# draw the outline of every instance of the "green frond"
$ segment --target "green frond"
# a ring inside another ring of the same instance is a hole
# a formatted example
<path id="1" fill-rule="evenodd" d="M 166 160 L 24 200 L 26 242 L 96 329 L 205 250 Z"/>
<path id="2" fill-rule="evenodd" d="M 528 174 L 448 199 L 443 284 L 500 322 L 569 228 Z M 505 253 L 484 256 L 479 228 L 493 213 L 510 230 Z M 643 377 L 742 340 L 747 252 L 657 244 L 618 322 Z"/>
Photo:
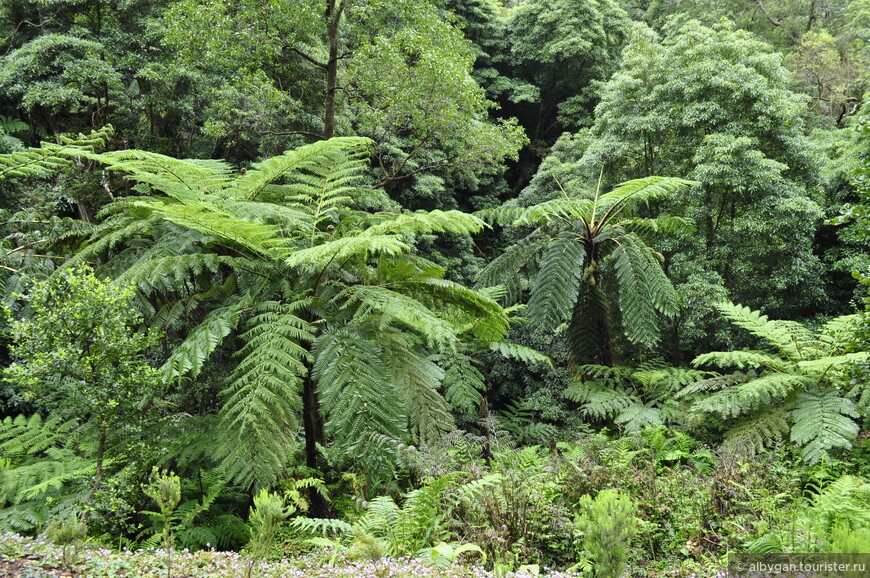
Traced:
<path id="1" fill-rule="evenodd" d="M 358 303 L 362 306 L 357 310 L 357 316 L 367 316 L 377 312 L 381 328 L 393 324 L 401 325 L 423 337 L 429 345 L 440 345 L 456 340 L 455 328 L 449 320 L 438 316 L 427 306 L 410 296 L 399 293 L 387 287 L 367 285 L 352 285 L 335 295 L 333 302 L 337 304 L 346 303 Z"/>
<path id="2" fill-rule="evenodd" d="M 671 312 L 670 303 L 665 295 L 673 292 L 673 288 L 665 277 L 652 274 L 656 267 L 651 267 L 648 259 L 644 254 L 646 248 L 636 243 L 632 237 L 626 236 L 620 238 L 621 242 L 611 253 L 619 287 L 619 303 L 623 316 L 623 326 L 626 336 L 631 341 L 651 348 L 659 342 L 658 300 L 665 303 L 667 311 Z M 676 310 L 676 299 L 674 294 L 673 306 Z"/>
<path id="3" fill-rule="evenodd" d="M 480 405 L 482 392 L 486 390 L 484 377 L 479 370 L 475 367 L 471 358 L 465 355 L 457 354 L 446 354 L 440 361 L 440 365 L 446 369 L 442 384 L 445 392 L 445 397 L 453 409 L 466 416 L 476 416 Z"/>
<path id="4" fill-rule="evenodd" d="M 328 418 L 326 424 L 327 433 L 335 438 L 335 443 L 345 455 L 364 456 L 367 450 L 366 433 L 379 433 L 398 440 L 406 437 L 406 414 L 403 407 L 403 396 L 398 386 L 391 378 L 384 363 L 382 351 L 375 343 L 356 332 L 353 327 L 343 326 L 330 331 L 318 338 L 314 345 L 315 363 L 311 374 L 317 383 L 321 406 Z"/>
<path id="5" fill-rule="evenodd" d="M 202 202 L 194 204 L 176 204 L 150 203 L 146 205 L 143 201 L 142 205 L 151 208 L 156 214 L 173 223 L 199 231 L 205 234 L 229 241 L 260 256 L 270 256 L 277 251 L 289 252 L 288 244 L 277 227 L 248 221 L 221 210 L 212 205 Z"/>
<path id="6" fill-rule="evenodd" d="M 816 376 L 820 379 L 826 377 L 831 380 L 838 378 L 838 373 L 844 369 L 843 366 L 849 364 L 862 364 L 867 362 L 870 357 L 870 353 L 866 352 L 856 352 L 797 362 L 797 368 L 803 373 Z"/>
<path id="7" fill-rule="evenodd" d="M 585 396 L 585 402 L 581 410 L 582 415 L 598 420 L 614 419 L 631 407 L 642 405 L 642 401 L 633 393 L 620 388 L 614 389 L 590 386 Z"/>
<path id="8" fill-rule="evenodd" d="M 128 268 L 115 278 L 115 282 L 122 286 L 132 285 L 145 295 L 149 295 L 154 292 L 169 293 L 175 291 L 185 293 L 177 288 L 185 287 L 192 291 L 191 280 L 206 273 L 216 274 L 222 265 L 229 265 L 233 264 L 233 258 L 209 253 L 199 253 L 181 254 L 177 253 L 153 258 L 145 255 L 132 266 Z"/>
<path id="9" fill-rule="evenodd" d="M 449 280 L 429 278 L 419 282 L 409 282 L 404 284 L 404 291 L 434 311 L 438 311 L 439 317 L 453 320 L 453 324 L 459 334 L 468 334 L 479 341 L 490 342 L 500 341 L 506 335 L 509 325 L 509 320 L 504 310 L 499 304 L 483 295 L 479 292 Z"/>
<path id="10" fill-rule="evenodd" d="M 483 221 L 474 215 L 454 210 L 445 211 L 435 210 L 431 211 L 419 211 L 411 213 L 377 213 L 368 219 L 378 223 L 366 228 L 366 235 L 398 234 L 407 235 L 439 233 L 472 234 L 480 232 L 486 225 Z"/>
<path id="11" fill-rule="evenodd" d="M 187 333 L 185 340 L 175 349 L 161 368 L 164 382 L 168 383 L 183 376 L 197 377 L 205 362 L 229 334 L 236 329 L 240 321 L 240 310 L 250 304 L 246 302 L 240 302 L 228 306 L 215 309 L 210 312 L 203 321 Z"/>
<path id="12" fill-rule="evenodd" d="M 544 253 L 538 275 L 532 287 L 527 309 L 527 316 L 537 325 L 554 330 L 568 319 L 574 308 L 584 270 L 585 248 L 570 233 L 550 243 Z"/>
<path id="13" fill-rule="evenodd" d="M 386 255 L 395 256 L 410 252 L 410 246 L 398 235 L 363 235 L 343 237 L 310 247 L 298 250 L 290 254 L 284 261 L 288 267 L 297 267 L 301 265 L 313 265 L 319 268 L 325 267 L 331 263 L 340 264 L 352 258 L 366 259 L 375 255 Z"/>
<path id="14" fill-rule="evenodd" d="M 600 338 L 601 326 L 606 327 L 608 322 L 608 302 L 606 296 L 599 286 L 585 281 L 579 285 L 578 296 L 566 333 L 566 342 L 568 355 L 569 369 L 574 370 L 576 367 L 600 358 L 602 344 Z"/>
<path id="15" fill-rule="evenodd" d="M 813 348 L 818 343 L 814 335 L 798 323 L 781 321 L 773 321 L 762 315 L 757 311 L 753 311 L 747 307 L 726 302 L 718 304 L 717 307 L 723 315 L 735 324 L 747 330 L 754 335 L 763 339 L 770 343 L 783 355 L 791 361 L 798 361 L 813 357 L 807 355 L 807 349 Z"/>
<path id="16" fill-rule="evenodd" d="M 694 186 L 700 183 L 683 179 L 671 177 L 650 176 L 621 183 L 605 194 L 600 196 L 595 203 L 594 218 L 599 221 L 610 218 L 624 207 L 629 207 L 647 203 L 652 200 L 668 197 L 674 193 L 688 187 Z"/>
<path id="17" fill-rule="evenodd" d="M 257 312 L 247 323 L 249 330 L 240 337 L 247 343 L 239 352 L 241 359 L 230 377 L 229 384 L 223 392 L 224 402 L 221 417 L 228 445 L 223 455 L 223 464 L 232 479 L 244 485 L 266 486 L 272 483 L 286 465 L 286 461 L 296 443 L 296 416 L 301 407 L 299 396 L 301 381 L 308 371 L 306 364 L 310 356 L 304 344 L 313 340 L 311 325 L 296 316 L 293 306 L 272 302 L 264 302 L 258 307 Z"/>
<path id="18" fill-rule="evenodd" d="M 433 444 L 441 440 L 446 433 L 456 428 L 448 403 L 438 391 L 445 376 L 445 371 L 431 360 L 424 358 L 403 339 L 397 335 L 382 342 L 385 361 L 394 382 L 404 398 L 403 402 L 410 426 L 411 437 L 416 443 Z"/>
<path id="19" fill-rule="evenodd" d="M 635 234 L 644 237 L 656 234 L 677 235 L 684 235 L 693 232 L 695 229 L 694 222 L 688 218 L 669 215 L 663 215 L 653 218 L 632 218 L 618 224 L 627 231 Z"/>
<path id="20" fill-rule="evenodd" d="M 614 423 L 621 426 L 626 433 L 635 433 L 640 432 L 651 425 L 664 424 L 664 418 L 663 411 L 659 408 L 655 407 L 650 404 L 639 404 L 635 405 L 631 405 L 622 410 L 614 419 Z"/>
<path id="21" fill-rule="evenodd" d="M 256 164 L 233 183 L 233 192 L 237 197 L 254 201 L 266 187 L 277 180 L 286 177 L 291 178 L 293 185 L 287 187 L 297 195 L 302 195 L 311 199 L 318 198 L 323 199 L 323 193 L 338 197 L 348 193 L 347 185 L 357 178 L 366 165 L 366 159 L 371 151 L 372 143 L 369 139 L 358 137 L 339 137 L 315 142 L 270 158 L 265 161 Z"/>
<path id="22" fill-rule="evenodd" d="M 850 448 L 860 429 L 856 421 L 860 416 L 853 402 L 847 398 L 842 397 L 836 389 L 823 389 L 813 387 L 797 395 L 797 406 L 792 412 L 793 425 L 791 432 L 791 440 L 802 447 L 801 454 L 808 463 L 815 463 L 834 448 Z"/>
<path id="23" fill-rule="evenodd" d="M 488 223 L 503 225 L 509 225 L 514 223 L 526 210 L 526 208 L 503 205 L 502 206 L 479 210 L 472 214 Z"/>
<path id="24" fill-rule="evenodd" d="M 565 198 L 557 198 L 535 205 L 524 210 L 511 224 L 516 226 L 531 225 L 542 225 L 554 220 L 560 219 L 570 223 L 579 220 L 588 222 L 593 209 L 594 203 L 591 199 Z"/>
<path id="25" fill-rule="evenodd" d="M 735 451 L 741 455 L 750 456 L 762 451 L 766 447 L 782 439 L 789 430 L 789 425 L 787 421 L 788 415 L 786 411 L 781 409 L 766 408 L 739 421 L 727 431 L 722 447 L 723 449 Z"/>
<path id="26" fill-rule="evenodd" d="M 779 357 L 764 352 L 743 350 L 745 351 L 712 352 L 700 355 L 691 362 L 695 368 L 704 366 L 733 367 L 741 369 L 755 369 L 768 368 L 777 371 L 787 371 L 793 366 Z"/>
<path id="27" fill-rule="evenodd" d="M 694 409 L 719 415 L 725 418 L 741 416 L 753 411 L 770 405 L 789 396 L 796 391 L 800 391 L 811 385 L 813 381 L 806 377 L 798 375 L 775 373 L 770 373 L 743 383 L 720 390 L 694 403 Z"/>
<path id="28" fill-rule="evenodd" d="M 350 534 L 353 528 L 351 524 L 342 520 L 333 518 L 324 519 L 322 518 L 311 518 L 300 516 L 289 521 L 290 525 L 308 535 L 323 535 L 321 536 Z"/>
<path id="29" fill-rule="evenodd" d="M 554 367 L 552 359 L 546 355 L 534 349 L 517 344 L 502 341 L 490 344 L 490 350 L 500 353 L 503 357 L 520 361 L 529 366 L 543 365 L 550 368 Z"/>
<path id="30" fill-rule="evenodd" d="M 151 188 L 183 201 L 190 201 L 201 198 L 203 194 L 215 193 L 229 186 L 232 168 L 228 163 L 216 160 L 178 159 L 157 153 L 133 149 L 86 155 L 89 159 L 102 163 L 110 170 L 125 173 L 127 179 L 146 184 Z"/>
<path id="31" fill-rule="evenodd" d="M 676 394 L 677 400 L 682 398 L 693 400 L 705 395 L 710 392 L 720 391 L 739 384 L 747 382 L 757 377 L 758 373 L 754 371 L 748 372 L 738 372 L 722 375 L 715 375 L 700 380 L 688 385 Z"/>
<path id="32" fill-rule="evenodd" d="M 503 285 L 507 291 L 507 304 L 517 303 L 522 287 L 522 277 L 519 272 L 543 251 L 547 237 L 541 230 L 537 230 L 508 248 L 485 267 L 478 273 L 475 287 L 488 287 Z"/>
<path id="33" fill-rule="evenodd" d="M 710 376 L 708 372 L 679 367 L 673 367 L 655 364 L 641 364 L 637 371 L 631 373 L 631 378 L 641 386 L 647 399 L 670 400 L 682 389 Z"/>
<path id="34" fill-rule="evenodd" d="M 74 137 L 66 136 L 61 136 L 58 143 L 42 142 L 39 147 L 6 154 L 0 154 L 0 180 L 15 178 L 46 177 L 70 166 L 74 163 L 72 159 L 77 156 L 85 156 L 98 149 L 104 148 L 114 134 L 114 129 L 110 124 L 87 135 L 81 134 Z"/>

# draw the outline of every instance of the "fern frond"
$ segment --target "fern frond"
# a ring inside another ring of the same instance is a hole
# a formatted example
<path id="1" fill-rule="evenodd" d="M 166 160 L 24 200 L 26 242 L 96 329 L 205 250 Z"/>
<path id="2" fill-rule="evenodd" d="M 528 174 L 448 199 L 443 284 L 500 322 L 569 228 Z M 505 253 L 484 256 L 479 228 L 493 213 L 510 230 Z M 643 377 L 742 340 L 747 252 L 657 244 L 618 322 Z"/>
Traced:
<path id="1" fill-rule="evenodd" d="M 642 431 L 650 425 L 664 424 L 664 420 L 663 413 L 661 409 L 648 404 L 638 404 L 636 405 L 631 405 L 622 410 L 614 419 L 614 423 L 623 426 L 624 431 L 628 433 L 636 433 Z"/>
<path id="2" fill-rule="evenodd" d="M 602 347 L 601 338 L 601 327 L 607 327 L 609 306 L 606 296 L 599 286 L 584 280 L 579 287 L 577 300 L 566 333 L 566 342 L 568 354 L 569 369 L 573 371 L 582 364 L 597 360 L 600 356 Z"/>
<path id="3" fill-rule="evenodd" d="M 379 433 L 395 439 L 403 439 L 406 434 L 406 419 L 401 396 L 384 365 L 381 351 L 373 342 L 363 338 L 350 327 L 345 326 L 333 330 L 318 338 L 314 346 L 315 363 L 311 374 L 317 382 L 322 407 L 328 414 L 326 425 L 327 433 L 335 437 L 336 443 L 345 454 L 362 454 L 365 449 L 367 432 Z"/>
<path id="4" fill-rule="evenodd" d="M 559 218 L 570 223 L 579 220 L 587 221 L 592 212 L 594 203 L 591 199 L 575 198 L 557 198 L 537 204 L 524 210 L 513 222 L 514 226 L 533 225 L 542 225 Z"/>
<path id="5" fill-rule="evenodd" d="M 465 415 L 476 415 L 481 399 L 482 392 L 486 390 L 484 377 L 478 369 L 474 366 L 471 358 L 464 354 L 446 355 L 440 363 L 446 368 L 445 374 L 442 384 L 445 392 L 445 396 L 451 407 Z"/>
<path id="6" fill-rule="evenodd" d="M 827 375 L 831 378 L 835 378 L 838 371 L 842 371 L 844 365 L 856 363 L 861 364 L 866 363 L 870 357 L 869 352 L 855 352 L 845 354 L 798 362 L 797 367 L 801 372 L 819 377 L 820 379 Z"/>
<path id="7" fill-rule="evenodd" d="M 526 209 L 522 207 L 518 207 L 503 205 L 503 206 L 479 210 L 472 214 L 477 217 L 488 223 L 503 225 L 509 225 L 513 223 L 524 213 Z"/>
<path id="8" fill-rule="evenodd" d="M 723 445 L 723 449 L 732 450 L 742 455 L 749 456 L 754 455 L 773 443 L 782 439 L 789 430 L 787 419 L 788 415 L 786 410 L 765 408 L 760 411 L 739 421 L 727 431 Z"/>
<path id="9" fill-rule="evenodd" d="M 500 353 L 503 357 L 520 361 L 529 366 L 534 366 L 543 365 L 550 368 L 554 367 L 552 360 L 550 357 L 532 348 L 509 342 L 500 341 L 495 343 L 490 344 L 490 350 Z"/>
<path id="10" fill-rule="evenodd" d="M 520 272 L 527 264 L 535 259 L 545 247 L 544 241 L 547 237 L 541 230 L 537 230 L 509 247 L 500 255 L 492 261 L 478 273 L 475 286 L 479 288 L 503 285 L 507 291 L 506 303 L 511 304 L 517 302 L 522 288 Z"/>
<path id="11" fill-rule="evenodd" d="M 650 176 L 621 183 L 609 192 L 600 196 L 595 204 L 594 219 L 600 221 L 609 219 L 624 207 L 636 206 L 640 204 L 645 204 L 652 200 L 664 198 L 682 189 L 699 184 L 697 182 L 671 177 Z"/>
<path id="12" fill-rule="evenodd" d="M 419 211 L 411 213 L 378 213 L 366 220 L 381 221 L 376 224 L 366 228 L 366 235 L 400 234 L 405 235 L 439 233 L 471 234 L 480 232 L 486 225 L 482 220 L 473 215 L 454 210 L 445 211 L 435 210 L 431 211 Z"/>
<path id="13" fill-rule="evenodd" d="M 859 427 L 855 420 L 860 417 L 853 402 L 843 397 L 834 389 L 811 388 L 797 395 L 797 406 L 792 413 L 793 425 L 791 432 L 791 440 L 802 447 L 801 453 L 808 463 L 815 463 L 824 456 L 833 448 L 850 448 L 859 431 Z"/>
<path id="14" fill-rule="evenodd" d="M 293 179 L 293 186 L 288 188 L 297 194 L 312 199 L 324 200 L 330 194 L 333 198 L 342 197 L 348 192 L 346 185 L 355 180 L 366 164 L 365 158 L 370 154 L 372 143 L 369 139 L 358 137 L 340 137 L 309 144 L 276 156 L 255 165 L 233 184 L 233 191 L 236 196 L 248 200 L 255 200 L 268 185 L 284 177 Z"/>
<path id="15" fill-rule="evenodd" d="M 694 367 L 699 367 L 712 365 L 720 367 L 735 367 L 741 369 L 754 369 L 767 368 L 779 371 L 787 371 L 791 365 L 780 358 L 760 351 L 745 351 L 713 352 L 700 355 L 691 362 Z"/>
<path id="16" fill-rule="evenodd" d="M 192 378 L 197 377 L 205 362 L 224 340 L 238 325 L 240 321 L 239 311 L 249 305 L 247 301 L 212 310 L 201 323 L 189 331 L 184 341 L 175 349 L 161 368 L 164 382 L 168 383 L 180 377 L 188 375 Z"/>
<path id="17" fill-rule="evenodd" d="M 286 265 L 290 267 L 296 267 L 302 265 L 313 265 L 317 267 L 324 267 L 333 262 L 339 264 L 352 258 L 366 259 L 375 255 L 384 255 L 397 256 L 410 251 L 410 246 L 398 235 L 360 235 L 340 238 L 307 248 L 301 249 L 292 253 L 284 260 Z"/>
<path id="18" fill-rule="evenodd" d="M 771 405 L 774 401 L 785 398 L 795 391 L 800 391 L 813 384 L 811 379 L 798 375 L 773 373 L 764 375 L 741 384 L 717 391 L 709 396 L 696 402 L 693 409 L 714 413 L 726 418 L 740 416 L 760 408 Z"/>
<path id="19" fill-rule="evenodd" d="M 621 242 L 611 254 L 619 286 L 619 303 L 623 316 L 623 327 L 629 340 L 652 348 L 659 341 L 659 327 L 656 308 L 650 283 L 661 279 L 650 277 L 650 267 L 641 247 L 630 237 L 621 237 Z"/>
<path id="20" fill-rule="evenodd" d="M 293 306 L 265 301 L 258 307 L 258 314 L 250 319 L 247 332 L 240 337 L 247 342 L 239 353 L 241 360 L 230 378 L 230 383 L 224 391 L 224 405 L 220 414 L 231 445 L 225 447 L 222 456 L 223 464 L 233 479 L 244 485 L 266 486 L 274 480 L 286 464 L 287 455 L 295 445 L 296 415 L 301 407 L 298 391 L 303 377 L 309 372 L 305 364 L 311 359 L 304 344 L 314 339 L 309 324 L 297 317 Z"/>
<path id="21" fill-rule="evenodd" d="M 230 181 L 231 166 L 223 161 L 214 160 L 178 159 L 157 153 L 139 150 L 122 150 L 98 154 L 87 155 L 89 159 L 102 163 L 109 170 L 126 173 L 126 178 L 133 181 L 146 184 L 150 187 L 182 201 L 191 201 L 202 198 L 202 193 L 214 193 L 227 187 Z"/>
<path id="22" fill-rule="evenodd" d="M 772 344 L 781 354 L 791 361 L 799 361 L 807 358 L 805 349 L 813 346 L 817 341 L 812 333 L 799 324 L 793 322 L 773 321 L 762 315 L 757 311 L 753 311 L 747 307 L 726 302 L 718 304 L 717 307 L 724 316 L 740 327 Z"/>
<path id="23" fill-rule="evenodd" d="M 382 328 L 394 322 L 424 337 L 428 345 L 440 345 L 456 340 L 455 329 L 449 321 L 434 314 L 431 309 L 413 297 L 396 292 L 387 287 L 367 285 L 352 285 L 335 296 L 332 301 L 338 304 L 348 302 L 361 304 L 362 308 L 356 314 L 363 317 L 377 311 Z"/>
<path id="24" fill-rule="evenodd" d="M 13 178 L 46 177 L 72 165 L 72 159 L 77 156 L 85 156 L 97 149 L 104 148 L 114 134 L 114 129 L 110 124 L 101 129 L 95 130 L 87 135 L 81 134 L 74 137 L 64 136 L 59 137 L 60 143 L 42 142 L 39 147 L 7 154 L 0 155 L 0 179 Z"/>
<path id="25" fill-rule="evenodd" d="M 575 305 L 584 269 L 585 249 L 576 239 L 569 235 L 557 239 L 549 244 L 543 256 L 539 273 L 532 288 L 527 310 L 528 315 L 537 325 L 553 329 L 567 321 Z"/>
<path id="26" fill-rule="evenodd" d="M 438 391 L 445 376 L 444 370 L 430 360 L 420 356 L 406 339 L 399 335 L 389 336 L 383 334 L 378 337 L 382 344 L 386 364 L 394 382 L 402 394 L 413 440 L 418 443 L 433 444 L 441 440 L 446 433 L 456 428 L 446 400 Z"/>

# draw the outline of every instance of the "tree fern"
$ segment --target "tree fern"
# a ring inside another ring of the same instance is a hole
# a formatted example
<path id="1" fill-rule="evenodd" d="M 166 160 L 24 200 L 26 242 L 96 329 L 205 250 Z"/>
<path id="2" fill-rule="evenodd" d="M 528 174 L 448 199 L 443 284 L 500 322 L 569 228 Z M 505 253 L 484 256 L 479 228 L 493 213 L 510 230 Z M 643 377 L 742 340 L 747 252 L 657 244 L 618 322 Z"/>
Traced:
<path id="1" fill-rule="evenodd" d="M 725 433 L 727 445 L 755 451 L 790 430 L 790 440 L 800 447 L 803 457 L 812 464 L 836 448 L 848 449 L 858 432 L 856 420 L 860 415 L 851 396 L 858 395 L 856 390 L 849 391 L 842 387 L 845 365 L 867 360 L 867 353 L 844 353 L 833 335 L 849 321 L 845 318 L 830 321 L 819 335 L 795 322 L 771 320 L 759 313 L 738 305 L 722 304 L 718 308 L 730 320 L 772 346 L 774 351 L 717 352 L 701 355 L 693 361 L 695 366 L 716 365 L 723 367 L 752 368 L 747 372 L 737 372 L 702 380 L 683 389 L 677 397 L 693 400 L 693 409 L 704 414 L 717 414 L 730 424 Z"/>
<path id="2" fill-rule="evenodd" d="M 568 321 L 566 337 L 570 368 L 592 361 L 609 364 L 613 362 L 610 303 L 617 304 L 622 314 L 622 328 L 629 341 L 651 348 L 659 341 L 660 316 L 675 316 L 678 310 L 676 294 L 662 267 L 662 257 L 644 244 L 637 234 L 647 232 L 686 230 L 690 223 L 669 219 L 638 219 L 630 213 L 636 206 L 664 197 L 693 184 L 686 180 L 661 177 L 649 177 L 620 184 L 612 191 L 589 198 L 583 195 L 564 195 L 524 209 L 505 208 L 478 213 L 482 218 L 518 226 L 533 225 L 540 227 L 493 261 L 479 276 L 478 284 L 504 284 L 512 297 L 522 286 L 518 273 L 525 272 L 531 289 L 526 315 L 538 324 L 556 330 L 563 322 Z M 602 282 L 604 269 L 614 269 L 619 298 L 608 295 Z"/>

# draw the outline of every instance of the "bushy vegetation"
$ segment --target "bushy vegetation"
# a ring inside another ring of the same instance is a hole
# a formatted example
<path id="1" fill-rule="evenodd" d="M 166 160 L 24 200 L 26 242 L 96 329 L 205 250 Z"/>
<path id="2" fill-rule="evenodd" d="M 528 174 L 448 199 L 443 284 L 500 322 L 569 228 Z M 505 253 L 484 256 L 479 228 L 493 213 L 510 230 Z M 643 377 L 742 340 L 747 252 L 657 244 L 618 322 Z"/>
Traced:
<path id="1" fill-rule="evenodd" d="M 865 0 L 754 2 L 599 0 L 277 0 L 272 2 L 179 0 L 0 1 L 0 532 L 0 571 L 31 575 L 252 576 L 717 576 L 731 552 L 870 552 L 870 313 L 870 120 L 866 108 L 870 7 Z"/>

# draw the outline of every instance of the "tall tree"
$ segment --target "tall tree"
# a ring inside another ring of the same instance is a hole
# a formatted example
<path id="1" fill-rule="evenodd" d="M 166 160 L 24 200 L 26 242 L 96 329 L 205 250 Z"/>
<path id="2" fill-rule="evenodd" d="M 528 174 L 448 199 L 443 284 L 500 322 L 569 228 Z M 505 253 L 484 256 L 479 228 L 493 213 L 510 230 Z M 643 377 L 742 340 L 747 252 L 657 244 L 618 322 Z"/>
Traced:
<path id="1" fill-rule="evenodd" d="M 713 288 L 720 277 L 733 298 L 784 316 L 814 311 L 825 302 L 820 280 L 821 263 L 813 251 L 813 236 L 823 212 L 809 193 L 818 181 L 818 167 L 812 146 L 803 133 L 807 98 L 788 90 L 789 78 L 780 56 L 747 32 L 735 30 L 729 23 L 710 28 L 691 21 L 662 39 L 645 27 L 638 27 L 624 55 L 620 69 L 604 87 L 592 129 L 566 138 L 558 159 L 544 165 L 539 184 L 553 178 L 587 180 L 605 164 L 617 180 L 653 174 L 683 174 L 701 184 L 656 206 L 660 210 L 694 220 L 698 234 L 659 245 L 669 257 L 669 272 L 678 283 L 697 282 Z"/>
<path id="2" fill-rule="evenodd" d="M 181 51 L 190 65 L 228 79 L 226 87 L 215 98 L 210 129 L 228 145 L 231 139 L 247 139 L 250 143 L 263 142 L 268 153 L 295 134 L 298 143 L 336 135 L 368 136 L 376 142 L 375 161 L 379 177 L 376 186 L 386 188 L 397 199 L 405 189 L 417 187 L 417 199 L 448 192 L 442 181 L 454 172 L 471 178 L 515 155 L 525 138 L 513 121 L 489 121 L 488 111 L 492 104 L 470 74 L 475 55 L 448 13 L 432 2 L 317 0 L 271 3 L 182 0 L 170 10 L 169 41 Z M 253 100 L 261 103 L 252 109 L 247 103 Z"/>

